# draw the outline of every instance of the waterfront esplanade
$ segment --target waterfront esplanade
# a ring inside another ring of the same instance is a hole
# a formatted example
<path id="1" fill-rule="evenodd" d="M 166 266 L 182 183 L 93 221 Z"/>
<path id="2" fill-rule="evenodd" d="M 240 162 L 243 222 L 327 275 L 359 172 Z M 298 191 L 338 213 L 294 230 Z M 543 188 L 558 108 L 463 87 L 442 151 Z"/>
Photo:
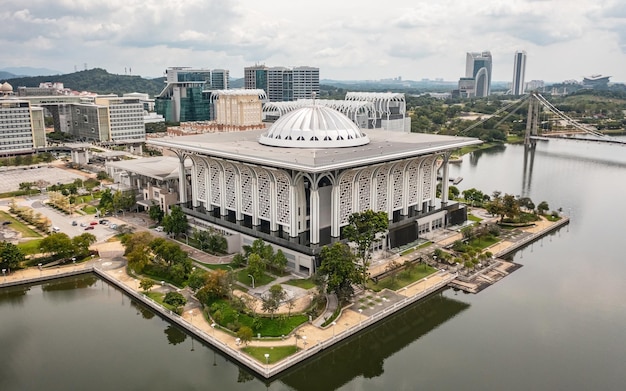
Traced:
<path id="1" fill-rule="evenodd" d="M 186 159 L 192 160 L 191 199 L 187 199 L 184 187 L 187 181 L 181 176 L 181 206 L 196 227 L 214 227 L 229 235 L 240 237 L 239 245 L 246 245 L 258 237 L 283 250 L 294 271 L 309 274 L 315 270 L 315 258 L 321 247 L 341 238 L 342 230 L 352 213 L 368 210 L 386 211 L 391 219 L 388 237 L 381 240 L 383 246 L 397 247 L 416 240 L 419 233 L 433 226 L 443 226 L 449 221 L 445 218 L 453 213 L 447 199 L 448 175 L 448 159 L 452 150 L 481 142 L 473 138 L 416 133 L 406 133 L 369 129 L 366 135 L 347 117 L 336 110 L 318 105 L 312 105 L 285 114 L 267 130 L 207 134 L 150 140 L 150 144 L 170 149 L 178 156 L 182 168 Z M 437 172 L 440 167 L 443 189 L 441 199 L 436 199 Z"/>

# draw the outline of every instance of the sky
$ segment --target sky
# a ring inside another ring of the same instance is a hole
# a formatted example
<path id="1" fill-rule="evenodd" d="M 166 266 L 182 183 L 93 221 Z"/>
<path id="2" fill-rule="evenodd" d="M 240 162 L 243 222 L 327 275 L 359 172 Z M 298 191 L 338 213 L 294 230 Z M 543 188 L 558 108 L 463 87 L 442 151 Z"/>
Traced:
<path id="1" fill-rule="evenodd" d="M 556 82 L 597 74 L 609 75 L 614 82 L 626 82 L 626 0 L 396 0 L 392 2 L 359 0 L 318 0 L 314 1 L 274 0 L 2 0 L 0 7 L 0 51 L 0 68 L 24 66 L 53 69 L 65 73 L 98 67 L 116 74 L 132 73 L 146 77 L 161 77 L 168 66 L 229 69 L 231 77 L 243 77 L 243 67 L 258 64 L 270 66 L 312 66 L 320 68 L 320 79 L 353 80 L 374 80 L 399 77 L 410 80 L 442 78 L 453 82 L 464 76 L 466 52 L 491 50 L 493 58 L 493 81 L 512 80 L 514 52 L 523 49 L 527 52 L 526 82 L 534 79 Z"/>

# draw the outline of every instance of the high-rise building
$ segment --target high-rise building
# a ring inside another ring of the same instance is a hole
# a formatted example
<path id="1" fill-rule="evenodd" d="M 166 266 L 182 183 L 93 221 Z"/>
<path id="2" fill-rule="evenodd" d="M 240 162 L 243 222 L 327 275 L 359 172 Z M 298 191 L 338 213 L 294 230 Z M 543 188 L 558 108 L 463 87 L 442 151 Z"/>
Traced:
<path id="1" fill-rule="evenodd" d="M 525 91 L 525 75 L 526 61 L 527 55 L 525 51 L 517 51 L 514 56 L 513 79 L 511 93 L 513 95 L 523 95 Z"/>
<path id="2" fill-rule="evenodd" d="M 43 109 L 30 106 L 29 101 L 13 99 L 0 99 L 0 154 L 7 154 L 31 152 L 38 147 L 45 147 L 45 135 L 43 115 Z"/>
<path id="3" fill-rule="evenodd" d="M 488 50 L 483 52 L 468 52 L 466 58 L 466 71 L 465 80 L 472 77 L 474 80 L 474 96 L 479 97 L 484 97 L 490 95 L 490 90 L 492 70 L 492 55 Z"/>
<path id="4" fill-rule="evenodd" d="M 312 99 L 314 95 L 319 94 L 319 68 L 304 66 L 291 68 L 281 67 L 268 67 L 258 64 L 254 66 L 244 68 L 244 85 L 246 89 L 264 89 L 270 102 L 293 101 L 299 99 Z"/>
<path id="5" fill-rule="evenodd" d="M 229 88 L 229 71 L 224 69 L 213 69 L 211 76 L 211 90 L 225 90 Z"/>
<path id="6" fill-rule="evenodd" d="M 304 66 L 293 68 L 293 100 L 304 99 L 309 99 L 319 95 L 320 90 L 319 87 L 319 68 Z"/>
<path id="7" fill-rule="evenodd" d="M 268 70 L 269 68 L 264 65 L 257 64 L 250 67 L 244 67 L 244 89 L 264 89 L 267 93 L 267 84 Z"/>
<path id="8" fill-rule="evenodd" d="M 155 105 L 157 113 L 165 117 L 166 121 L 175 122 L 201 121 L 214 119 L 214 112 L 211 106 L 211 90 L 228 88 L 229 71 L 221 69 L 212 70 L 206 69 L 196 69 L 185 67 L 171 67 L 166 70 L 166 86 L 155 100 Z"/>

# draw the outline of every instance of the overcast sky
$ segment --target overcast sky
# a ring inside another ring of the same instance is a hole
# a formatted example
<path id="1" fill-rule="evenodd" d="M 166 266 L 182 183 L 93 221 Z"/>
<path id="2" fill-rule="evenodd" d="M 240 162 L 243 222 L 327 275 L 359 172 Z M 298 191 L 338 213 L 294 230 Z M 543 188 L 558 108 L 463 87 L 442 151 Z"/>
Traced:
<path id="1" fill-rule="evenodd" d="M 147 77 L 160 76 L 168 66 L 185 66 L 229 69 L 232 77 L 243 77 L 243 67 L 260 63 L 270 66 L 294 66 L 305 65 L 319 67 L 321 79 L 377 79 L 397 77 L 414 80 L 440 78 L 456 80 L 465 73 L 465 52 L 491 50 L 493 57 L 493 80 L 507 81 L 512 79 L 513 56 L 516 49 L 528 52 L 526 80 L 560 81 L 595 74 L 611 75 L 613 81 L 626 82 L 626 0 L 406 0 L 384 1 L 362 0 L 156 0 L 3 0 L 0 4 L 0 48 L 3 54 L 0 60 L 0 68 L 20 66 L 43 67 L 67 73 L 86 68 L 103 68 L 112 73 L 123 74 L 127 71 Z"/>

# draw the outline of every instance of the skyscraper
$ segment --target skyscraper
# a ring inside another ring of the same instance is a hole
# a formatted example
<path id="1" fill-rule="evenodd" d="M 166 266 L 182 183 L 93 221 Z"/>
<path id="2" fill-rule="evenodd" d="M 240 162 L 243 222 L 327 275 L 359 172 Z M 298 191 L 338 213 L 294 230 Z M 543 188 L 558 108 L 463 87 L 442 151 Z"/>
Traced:
<path id="1" fill-rule="evenodd" d="M 244 74 L 245 80 L 244 84 L 246 89 L 262 89 L 266 91 L 268 100 L 272 102 L 289 101 L 293 101 L 299 99 L 310 99 L 319 94 L 319 68 L 304 66 L 291 68 L 283 67 L 268 67 L 258 64 L 251 67 L 244 67 Z"/>
<path id="2" fill-rule="evenodd" d="M 483 52 L 468 52 L 466 58 L 466 78 L 473 78 L 475 82 L 474 96 L 479 97 L 484 97 L 489 95 L 490 91 L 492 68 L 492 55 L 488 50 Z"/>
<path id="3" fill-rule="evenodd" d="M 514 58 L 513 80 L 512 84 L 511 95 L 520 95 L 524 94 L 525 90 L 525 73 L 526 61 L 527 55 L 525 51 L 516 51 Z"/>

